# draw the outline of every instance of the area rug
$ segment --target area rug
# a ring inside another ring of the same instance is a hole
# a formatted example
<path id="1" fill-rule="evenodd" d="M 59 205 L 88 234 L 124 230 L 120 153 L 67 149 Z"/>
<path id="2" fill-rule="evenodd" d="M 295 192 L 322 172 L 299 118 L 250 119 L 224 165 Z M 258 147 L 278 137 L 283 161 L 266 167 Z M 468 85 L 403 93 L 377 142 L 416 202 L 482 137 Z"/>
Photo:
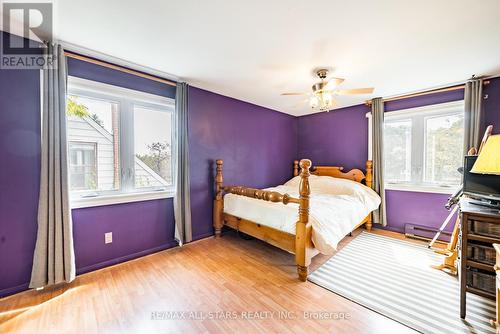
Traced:
<path id="1" fill-rule="evenodd" d="M 488 321 L 495 318 L 495 302 L 473 294 L 467 293 L 467 312 L 466 319 L 462 320 L 459 315 L 459 285 L 458 278 L 432 268 L 431 265 L 441 263 L 442 257 L 423 245 L 415 244 L 408 241 L 363 232 L 308 277 L 310 281 L 359 304 L 423 333 L 496 333 Z"/>

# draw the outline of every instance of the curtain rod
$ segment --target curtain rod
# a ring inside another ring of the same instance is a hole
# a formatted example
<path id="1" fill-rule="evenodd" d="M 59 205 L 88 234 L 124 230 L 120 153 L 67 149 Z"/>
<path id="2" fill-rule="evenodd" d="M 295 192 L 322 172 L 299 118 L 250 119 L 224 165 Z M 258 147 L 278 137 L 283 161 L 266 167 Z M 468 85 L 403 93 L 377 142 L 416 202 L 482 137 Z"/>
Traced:
<path id="1" fill-rule="evenodd" d="M 460 84 L 462 85 L 459 85 L 443 88 L 426 91 L 422 92 L 402 95 L 388 98 L 382 100 L 385 102 L 395 101 L 404 99 L 433 94 L 438 93 L 458 90 L 465 89 L 465 84 Z M 364 103 L 368 106 L 369 106 L 373 103 L 370 99 Z M 491 82 L 487 80 L 483 81 L 483 85 L 487 85 Z"/>
<path id="2" fill-rule="evenodd" d="M 176 86 L 175 82 L 161 78 L 148 74 L 137 71 L 121 66 L 112 64 L 85 56 L 68 51 L 64 51 L 66 57 L 67 57 L 83 61 L 101 66 L 123 72 L 129 74 L 148 79 L 154 81 L 166 84 L 172 86 Z"/>

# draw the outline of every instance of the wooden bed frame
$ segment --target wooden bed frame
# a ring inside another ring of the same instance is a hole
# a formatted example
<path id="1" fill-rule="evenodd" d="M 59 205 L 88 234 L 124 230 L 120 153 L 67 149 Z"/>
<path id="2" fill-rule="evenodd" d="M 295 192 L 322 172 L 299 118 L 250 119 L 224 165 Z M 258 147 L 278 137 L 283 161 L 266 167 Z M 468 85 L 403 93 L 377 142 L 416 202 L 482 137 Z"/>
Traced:
<path id="1" fill-rule="evenodd" d="M 306 159 L 294 162 L 293 176 L 299 175 L 299 166 L 300 172 L 299 198 L 273 191 L 269 191 L 239 186 L 223 186 L 222 160 L 216 160 L 215 195 L 213 217 L 213 222 L 216 238 L 220 237 L 222 227 L 227 226 L 257 238 L 295 255 L 298 274 L 300 281 L 306 281 L 308 274 L 308 269 L 312 258 L 319 253 L 315 248 L 311 239 L 312 229 L 309 219 L 309 205 L 310 189 L 309 178 L 310 174 L 321 176 L 329 176 L 363 182 L 369 187 L 372 188 L 372 160 L 367 160 L 366 165 L 366 175 L 360 169 L 353 169 L 348 172 L 343 173 L 343 167 L 327 166 L 316 166 L 310 173 L 311 161 Z M 224 192 L 272 202 L 276 202 L 285 204 L 292 203 L 299 204 L 299 219 L 296 224 L 296 235 L 285 232 L 228 214 L 224 213 L 223 202 Z M 366 229 L 370 232 L 372 225 L 372 215 L 371 213 L 353 229 L 365 224 Z"/>

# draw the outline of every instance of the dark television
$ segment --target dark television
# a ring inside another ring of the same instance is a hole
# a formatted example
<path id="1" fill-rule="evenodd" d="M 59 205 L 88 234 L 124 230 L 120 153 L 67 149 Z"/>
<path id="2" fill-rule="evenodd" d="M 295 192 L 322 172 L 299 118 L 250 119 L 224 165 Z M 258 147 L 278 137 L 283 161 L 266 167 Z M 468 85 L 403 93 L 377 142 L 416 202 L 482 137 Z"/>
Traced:
<path id="1" fill-rule="evenodd" d="M 463 179 L 463 190 L 464 194 L 480 199 L 484 199 L 496 202 L 500 202 L 500 175 L 479 174 L 470 172 L 478 156 L 466 156 L 465 159 Z"/>

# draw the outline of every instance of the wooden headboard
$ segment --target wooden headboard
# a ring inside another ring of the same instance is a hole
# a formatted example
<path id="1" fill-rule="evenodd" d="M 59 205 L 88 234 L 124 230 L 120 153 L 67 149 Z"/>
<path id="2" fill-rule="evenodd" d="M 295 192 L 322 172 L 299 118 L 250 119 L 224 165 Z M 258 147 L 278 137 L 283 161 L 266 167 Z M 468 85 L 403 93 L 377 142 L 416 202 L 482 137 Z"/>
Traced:
<path id="1" fill-rule="evenodd" d="M 329 176 L 339 178 L 347 179 L 362 183 L 366 184 L 368 187 L 372 188 L 372 161 L 367 159 L 366 164 L 366 175 L 362 170 L 358 169 L 352 169 L 347 172 L 343 172 L 344 167 L 336 166 L 313 166 L 311 174 L 321 176 Z M 299 173 L 299 161 L 295 159 L 294 164 L 294 176 L 297 176 Z"/>

